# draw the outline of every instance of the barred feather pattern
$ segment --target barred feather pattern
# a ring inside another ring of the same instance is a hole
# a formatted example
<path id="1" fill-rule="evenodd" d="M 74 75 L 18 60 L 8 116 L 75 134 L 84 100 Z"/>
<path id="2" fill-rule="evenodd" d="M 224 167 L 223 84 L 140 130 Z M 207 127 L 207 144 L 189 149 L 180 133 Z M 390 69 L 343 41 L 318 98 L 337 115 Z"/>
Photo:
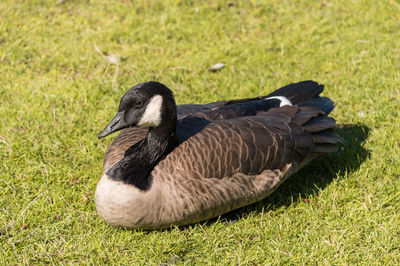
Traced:
<path id="1" fill-rule="evenodd" d="M 114 207 L 99 214 L 109 223 L 130 228 L 142 228 L 146 229 L 167 227 L 172 224 L 179 225 L 192 223 L 208 219 L 263 199 L 276 189 L 281 183 L 312 159 L 322 154 L 335 151 L 342 139 L 332 131 L 337 126 L 334 120 L 328 117 L 317 106 L 300 105 L 286 106 L 265 111 L 257 111 L 254 116 L 237 117 L 229 111 L 230 119 L 223 110 L 213 110 L 220 113 L 214 116 L 214 120 L 207 120 L 207 116 L 201 113 L 187 116 L 178 121 L 176 147 L 153 169 L 151 188 L 147 191 L 140 191 L 135 188 L 130 188 L 132 196 L 131 200 L 127 199 L 116 201 Z M 124 156 L 124 151 L 146 136 L 147 128 L 131 128 L 125 130 L 116 138 L 108 151 L 104 161 L 105 171 Z M 106 174 L 101 180 L 109 183 Z"/>

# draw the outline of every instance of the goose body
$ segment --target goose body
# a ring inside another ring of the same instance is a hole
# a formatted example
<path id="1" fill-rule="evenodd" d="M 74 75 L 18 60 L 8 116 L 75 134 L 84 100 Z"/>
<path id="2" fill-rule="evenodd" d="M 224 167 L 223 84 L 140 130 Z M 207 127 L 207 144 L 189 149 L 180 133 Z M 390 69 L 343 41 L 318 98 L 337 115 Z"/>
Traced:
<path id="1" fill-rule="evenodd" d="M 111 144 L 105 156 L 103 166 L 103 175 L 96 188 L 95 203 L 99 215 L 110 225 L 131 228 L 154 229 L 203 221 L 263 199 L 275 190 L 281 183 L 311 160 L 322 154 L 337 151 L 337 144 L 343 140 L 332 131 L 337 126 L 334 120 L 327 116 L 334 106 L 332 101 L 319 95 L 324 87 L 313 81 L 306 81 L 286 86 L 266 96 L 248 99 L 217 102 L 204 105 L 184 105 L 176 106 L 172 92 L 162 84 L 157 82 L 147 82 L 132 87 L 122 98 L 117 114 L 107 127 L 99 134 L 99 138 L 119 130 L 123 129 Z"/>

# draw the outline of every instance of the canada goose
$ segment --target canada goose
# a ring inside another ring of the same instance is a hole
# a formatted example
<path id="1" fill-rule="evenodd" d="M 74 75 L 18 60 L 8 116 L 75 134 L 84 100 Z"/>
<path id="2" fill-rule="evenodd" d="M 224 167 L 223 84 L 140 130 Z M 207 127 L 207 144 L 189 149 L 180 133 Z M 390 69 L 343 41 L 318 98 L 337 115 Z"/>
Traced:
<path id="1" fill-rule="evenodd" d="M 135 86 L 128 90 L 122 98 L 116 115 L 99 135 L 99 139 L 119 130 L 124 129 L 111 144 L 104 158 L 104 173 L 96 188 L 95 203 L 99 214 L 109 225 L 130 228 L 152 229 L 193 223 L 206 220 L 265 198 L 290 176 L 311 160 L 322 154 L 337 151 L 337 144 L 343 140 L 332 131 L 336 126 L 335 120 L 327 116 L 334 108 L 333 102 L 327 98 L 319 96 L 324 86 L 310 80 L 285 86 L 266 96 L 248 99 L 217 102 L 204 105 L 184 105 L 176 106 L 173 94 L 165 85 L 157 82 L 146 82 Z"/>

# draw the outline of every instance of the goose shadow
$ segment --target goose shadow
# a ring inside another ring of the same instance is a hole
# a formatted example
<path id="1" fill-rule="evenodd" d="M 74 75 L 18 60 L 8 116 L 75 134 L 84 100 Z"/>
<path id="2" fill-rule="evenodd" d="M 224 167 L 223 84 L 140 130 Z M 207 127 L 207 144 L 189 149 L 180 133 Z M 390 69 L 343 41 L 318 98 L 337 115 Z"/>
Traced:
<path id="1" fill-rule="evenodd" d="M 310 197 L 318 194 L 318 191 L 323 189 L 329 185 L 335 179 L 339 180 L 345 178 L 348 174 L 358 170 L 361 164 L 370 156 L 370 152 L 363 145 L 369 135 L 370 129 L 366 126 L 362 124 L 344 124 L 336 131 L 346 142 L 341 146 L 337 152 L 319 157 L 311 162 L 287 180 L 270 195 L 263 200 L 230 212 L 204 223 L 210 225 L 218 221 L 232 224 L 252 212 L 258 214 L 267 210 L 273 210 L 299 203 L 296 200 L 300 198 L 307 203 Z"/>

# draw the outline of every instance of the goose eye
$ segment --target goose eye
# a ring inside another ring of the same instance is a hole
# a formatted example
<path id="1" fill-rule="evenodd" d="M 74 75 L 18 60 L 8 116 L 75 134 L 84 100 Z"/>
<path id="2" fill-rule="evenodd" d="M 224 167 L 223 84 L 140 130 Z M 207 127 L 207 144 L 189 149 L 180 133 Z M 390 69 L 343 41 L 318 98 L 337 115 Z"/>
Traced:
<path id="1" fill-rule="evenodd" d="M 136 108 L 141 108 L 143 105 L 143 101 L 139 101 L 135 103 L 134 106 Z"/>

